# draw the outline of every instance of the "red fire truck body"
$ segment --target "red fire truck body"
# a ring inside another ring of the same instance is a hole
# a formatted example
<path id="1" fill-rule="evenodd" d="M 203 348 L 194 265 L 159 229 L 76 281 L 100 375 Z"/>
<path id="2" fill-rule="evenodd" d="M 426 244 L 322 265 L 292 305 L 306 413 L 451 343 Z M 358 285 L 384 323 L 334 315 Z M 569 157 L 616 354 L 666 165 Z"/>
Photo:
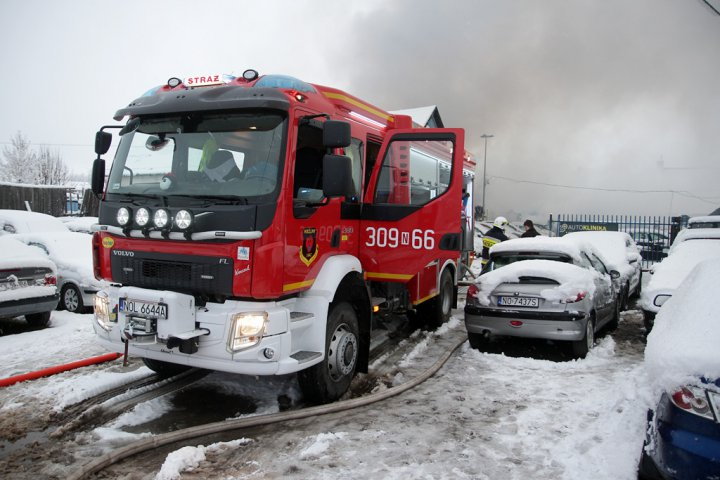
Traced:
<path id="1" fill-rule="evenodd" d="M 344 394 L 356 371 L 366 371 L 374 312 L 407 312 L 437 325 L 448 318 L 455 299 L 461 244 L 462 188 L 471 187 L 473 164 L 465 155 L 463 129 L 414 128 L 410 117 L 388 113 L 342 91 L 276 75 L 260 76 L 249 70 L 240 78 L 212 75 L 172 80 L 118 111 L 114 119 L 130 118 L 119 134 L 121 139 L 104 189 L 104 161 L 99 157 L 109 149 L 108 133 L 101 131 L 97 135 L 93 188 L 103 195 L 93 246 L 95 273 L 112 284 L 96 297 L 94 327 L 99 341 L 111 350 L 142 357 L 151 369 L 169 374 L 190 366 L 259 376 L 299 372 L 300 385 L 309 400 L 326 403 Z"/>

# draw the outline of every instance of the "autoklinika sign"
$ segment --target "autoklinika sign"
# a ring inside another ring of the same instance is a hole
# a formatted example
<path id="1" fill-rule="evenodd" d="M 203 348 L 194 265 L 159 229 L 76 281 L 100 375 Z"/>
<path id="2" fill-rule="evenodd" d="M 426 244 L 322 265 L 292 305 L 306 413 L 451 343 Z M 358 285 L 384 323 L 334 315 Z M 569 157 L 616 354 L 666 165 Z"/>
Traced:
<path id="1" fill-rule="evenodd" d="M 578 222 L 562 221 L 559 226 L 559 236 L 562 236 L 568 233 L 587 231 L 618 231 L 618 223 L 583 222 Z"/>

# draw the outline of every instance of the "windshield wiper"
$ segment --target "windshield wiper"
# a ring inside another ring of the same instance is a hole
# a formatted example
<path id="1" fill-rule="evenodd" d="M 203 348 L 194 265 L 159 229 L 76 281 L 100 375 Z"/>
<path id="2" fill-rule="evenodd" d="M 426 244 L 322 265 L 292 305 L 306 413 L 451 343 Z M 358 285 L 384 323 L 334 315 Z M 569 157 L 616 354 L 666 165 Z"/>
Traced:
<path id="1" fill-rule="evenodd" d="M 169 198 L 184 198 L 197 200 L 202 201 L 207 201 L 222 200 L 223 202 L 218 204 L 230 205 L 234 205 L 238 204 L 245 205 L 249 205 L 248 197 L 240 197 L 232 195 L 216 195 L 198 194 L 194 195 L 184 194 L 172 194 L 166 196 Z"/>

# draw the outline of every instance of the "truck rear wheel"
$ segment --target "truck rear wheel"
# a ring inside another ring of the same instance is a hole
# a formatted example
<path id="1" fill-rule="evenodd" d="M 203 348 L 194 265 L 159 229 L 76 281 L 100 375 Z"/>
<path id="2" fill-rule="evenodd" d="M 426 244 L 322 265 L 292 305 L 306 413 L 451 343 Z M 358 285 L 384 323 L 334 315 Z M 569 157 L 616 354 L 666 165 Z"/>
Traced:
<path id="1" fill-rule="evenodd" d="M 163 377 L 170 377 L 184 372 L 190 369 L 191 367 L 184 365 L 177 364 L 146 358 L 142 359 L 146 366 L 158 374 Z"/>
<path id="2" fill-rule="evenodd" d="M 453 303 L 454 288 L 450 271 L 446 269 L 441 276 L 439 286 L 438 295 L 422 304 L 418 306 L 420 317 L 425 320 L 430 327 L 437 328 L 449 320 Z"/>
<path id="3" fill-rule="evenodd" d="M 306 400 L 311 403 L 320 404 L 328 403 L 339 399 L 348 389 L 356 371 L 359 346 L 359 332 L 357 315 L 352 306 L 345 302 L 330 304 L 326 330 L 325 357 L 321 362 L 298 373 L 298 379 L 300 387 Z"/>

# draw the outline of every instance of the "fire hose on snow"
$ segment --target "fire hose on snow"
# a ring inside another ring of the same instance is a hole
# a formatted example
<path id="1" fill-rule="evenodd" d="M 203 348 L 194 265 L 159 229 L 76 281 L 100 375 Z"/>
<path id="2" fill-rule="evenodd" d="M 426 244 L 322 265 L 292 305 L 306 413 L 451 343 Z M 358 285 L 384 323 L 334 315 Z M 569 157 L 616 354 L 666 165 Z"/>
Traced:
<path id="1" fill-rule="evenodd" d="M 0 387 L 4 387 L 12 385 L 16 383 L 28 380 L 32 380 L 83 367 L 97 364 L 114 360 L 122 356 L 120 353 L 110 353 L 102 355 L 51 367 L 35 371 L 0 379 Z"/>

